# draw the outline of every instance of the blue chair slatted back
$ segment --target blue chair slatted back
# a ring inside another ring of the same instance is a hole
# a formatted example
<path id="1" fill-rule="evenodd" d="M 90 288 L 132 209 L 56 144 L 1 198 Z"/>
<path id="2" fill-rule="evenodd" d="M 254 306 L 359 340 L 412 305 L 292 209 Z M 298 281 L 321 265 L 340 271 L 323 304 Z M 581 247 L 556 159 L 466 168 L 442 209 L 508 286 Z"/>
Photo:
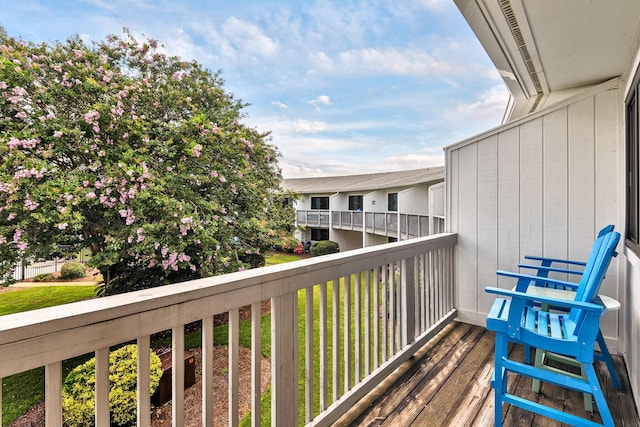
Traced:
<path id="1" fill-rule="evenodd" d="M 596 242 L 598 247 L 597 253 L 591 255 L 583 274 L 574 300 L 581 302 L 593 302 L 596 298 L 612 258 L 616 255 L 615 250 L 620 238 L 620 233 L 611 231 L 597 238 Z M 574 322 L 579 323 L 577 316 L 581 316 L 584 314 L 579 310 L 573 310 L 570 317 Z"/>

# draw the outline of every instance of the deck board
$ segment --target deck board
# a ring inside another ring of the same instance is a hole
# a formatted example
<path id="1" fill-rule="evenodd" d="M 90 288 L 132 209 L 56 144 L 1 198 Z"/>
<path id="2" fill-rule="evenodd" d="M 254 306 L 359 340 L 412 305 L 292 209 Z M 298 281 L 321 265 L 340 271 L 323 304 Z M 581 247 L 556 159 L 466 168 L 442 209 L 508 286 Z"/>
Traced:
<path id="1" fill-rule="evenodd" d="M 493 425 L 494 397 L 490 384 L 493 365 L 494 334 L 481 327 L 455 322 L 446 328 L 428 344 L 429 348 L 420 352 L 414 363 L 384 392 L 372 398 L 369 405 L 359 405 L 366 408 L 358 414 L 351 414 L 345 425 L 358 426 L 473 426 L 484 427 Z M 614 363 L 624 389 L 620 391 L 614 389 L 605 365 L 599 362 L 595 365 L 612 414 L 617 425 L 640 426 L 640 422 L 630 390 L 628 377 L 621 358 L 614 355 Z M 537 395 L 531 391 L 531 379 L 517 376 L 509 381 L 509 389 L 524 398 L 534 399 L 581 416 L 591 416 L 584 409 L 581 393 L 546 384 L 542 384 L 541 393 Z M 505 405 L 503 409 L 504 426 L 561 426 L 558 422 L 531 413 L 518 408 Z M 523 359 L 522 346 L 512 346 L 510 358 Z M 596 408 L 592 420 L 601 421 Z"/>

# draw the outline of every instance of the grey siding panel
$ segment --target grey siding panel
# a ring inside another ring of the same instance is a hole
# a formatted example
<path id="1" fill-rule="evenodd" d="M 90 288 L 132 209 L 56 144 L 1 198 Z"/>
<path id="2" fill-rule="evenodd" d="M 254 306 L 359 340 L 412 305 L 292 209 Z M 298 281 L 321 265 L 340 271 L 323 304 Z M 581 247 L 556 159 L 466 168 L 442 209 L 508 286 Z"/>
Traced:
<path id="1" fill-rule="evenodd" d="M 543 116 L 543 206 L 544 248 L 545 256 L 564 258 L 568 257 L 567 243 L 568 235 L 568 199 L 567 194 L 568 190 L 567 177 L 567 110 L 564 108 Z"/>
<path id="2" fill-rule="evenodd" d="M 519 179 L 520 173 L 520 137 L 519 128 L 513 128 L 498 135 L 498 217 L 497 224 L 499 269 L 512 269 L 519 261 L 520 257 L 519 253 L 520 207 L 519 201 L 520 187 Z M 512 282 L 501 276 L 498 280 L 498 285 L 504 287 L 512 287 Z"/>
<path id="3" fill-rule="evenodd" d="M 496 281 L 495 267 L 498 261 L 498 243 L 496 234 L 498 217 L 497 212 L 498 191 L 497 184 L 497 137 L 491 137 L 478 146 L 478 279 L 481 287 L 485 285 L 495 285 Z M 495 298 L 480 289 L 478 295 L 478 305 L 481 310 L 488 310 Z"/>
<path id="4" fill-rule="evenodd" d="M 458 253 L 459 283 L 478 283 L 477 269 L 478 265 L 478 235 L 477 231 L 478 207 L 478 169 L 477 165 L 478 159 L 478 145 L 464 147 L 459 153 L 458 192 L 459 213 L 458 224 L 464 243 L 458 247 Z M 459 309 L 473 311 L 478 309 L 477 303 L 479 290 L 477 285 L 459 294 Z"/>

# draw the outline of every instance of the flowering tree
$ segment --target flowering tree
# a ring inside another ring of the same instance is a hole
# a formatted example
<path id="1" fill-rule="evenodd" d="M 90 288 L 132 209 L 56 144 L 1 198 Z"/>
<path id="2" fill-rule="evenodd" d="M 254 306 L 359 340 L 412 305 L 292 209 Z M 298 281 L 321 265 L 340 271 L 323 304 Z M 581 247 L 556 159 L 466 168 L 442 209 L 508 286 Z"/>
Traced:
<path id="1" fill-rule="evenodd" d="M 219 74 L 206 71 L 200 65 L 164 55 L 154 40 L 139 42 L 126 32 L 89 47 L 77 37 L 55 45 L 26 43 L 0 34 L 0 275 L 6 272 L 18 259 L 41 258 L 56 252 L 62 243 L 91 248 L 91 264 L 102 272 L 107 295 L 246 268 L 269 246 L 276 230 L 270 230 L 267 212 L 280 184 L 276 149 L 268 143 L 268 136 L 238 123 L 244 105 L 225 90 Z"/>

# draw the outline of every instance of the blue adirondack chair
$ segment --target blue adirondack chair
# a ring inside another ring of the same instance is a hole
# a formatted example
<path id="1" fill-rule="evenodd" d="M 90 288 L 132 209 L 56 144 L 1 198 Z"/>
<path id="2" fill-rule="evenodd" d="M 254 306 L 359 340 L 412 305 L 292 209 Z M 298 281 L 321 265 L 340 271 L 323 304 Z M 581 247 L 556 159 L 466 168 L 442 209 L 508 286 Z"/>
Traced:
<path id="1" fill-rule="evenodd" d="M 537 271 L 536 278 L 541 277 L 548 277 L 548 274 L 552 272 L 583 276 L 582 275 L 585 268 L 589 262 L 526 255 L 525 259 L 540 261 L 540 265 L 518 264 L 518 268 L 534 269 Z M 597 338 L 598 346 L 600 351 L 595 354 L 596 359 L 605 362 L 615 388 L 619 390 L 622 388 L 614 367 L 612 359 L 601 330 L 599 330 Z M 522 280 L 518 282 L 517 290 L 526 292 L 527 286 L 532 285 L 556 289 L 574 291 L 578 290 L 579 284 L 570 282 L 551 282 L 538 280 L 534 281 Z M 597 255 L 602 240 L 598 238 L 614 231 L 614 225 L 610 224 L 602 228 L 598 233 L 589 258 Z M 554 267 L 553 264 L 564 264 L 568 266 L 578 266 L 583 267 L 581 270 L 570 269 Z M 536 365 L 540 365 L 544 356 L 540 351 L 536 351 Z M 592 407 L 590 398 L 585 397 L 585 408 L 592 413 Z M 533 381 L 533 390 L 537 393 L 540 387 L 539 381 Z M 529 364 L 529 348 L 527 345 L 525 349 L 526 360 Z M 617 256 L 617 252 L 613 251 L 612 257 Z"/>
<path id="2" fill-rule="evenodd" d="M 487 317 L 487 328 L 496 332 L 495 361 L 494 377 L 491 383 L 495 390 L 495 426 L 502 425 L 502 402 L 506 403 L 576 426 L 593 426 L 598 425 L 615 426 L 593 366 L 596 339 L 599 331 L 599 319 L 605 309 L 602 305 L 590 302 L 596 300 L 597 294 L 620 237 L 618 232 L 610 232 L 598 238 L 598 253 L 590 257 L 582 275 L 576 298 L 572 301 L 531 295 L 521 291 L 487 287 L 485 291 L 498 295 Z M 507 385 L 509 371 L 592 395 L 604 424 L 600 424 L 509 393 Z M 508 359 L 508 342 L 523 343 L 542 350 L 570 357 L 581 363 L 585 378 L 577 377 Z M 530 276 L 507 272 L 497 272 L 520 280 L 536 281 L 541 279 L 536 276 Z M 566 312 L 545 311 L 540 304 L 552 307 L 563 307 Z M 561 285 L 563 281 L 546 278 L 544 280 Z"/>

